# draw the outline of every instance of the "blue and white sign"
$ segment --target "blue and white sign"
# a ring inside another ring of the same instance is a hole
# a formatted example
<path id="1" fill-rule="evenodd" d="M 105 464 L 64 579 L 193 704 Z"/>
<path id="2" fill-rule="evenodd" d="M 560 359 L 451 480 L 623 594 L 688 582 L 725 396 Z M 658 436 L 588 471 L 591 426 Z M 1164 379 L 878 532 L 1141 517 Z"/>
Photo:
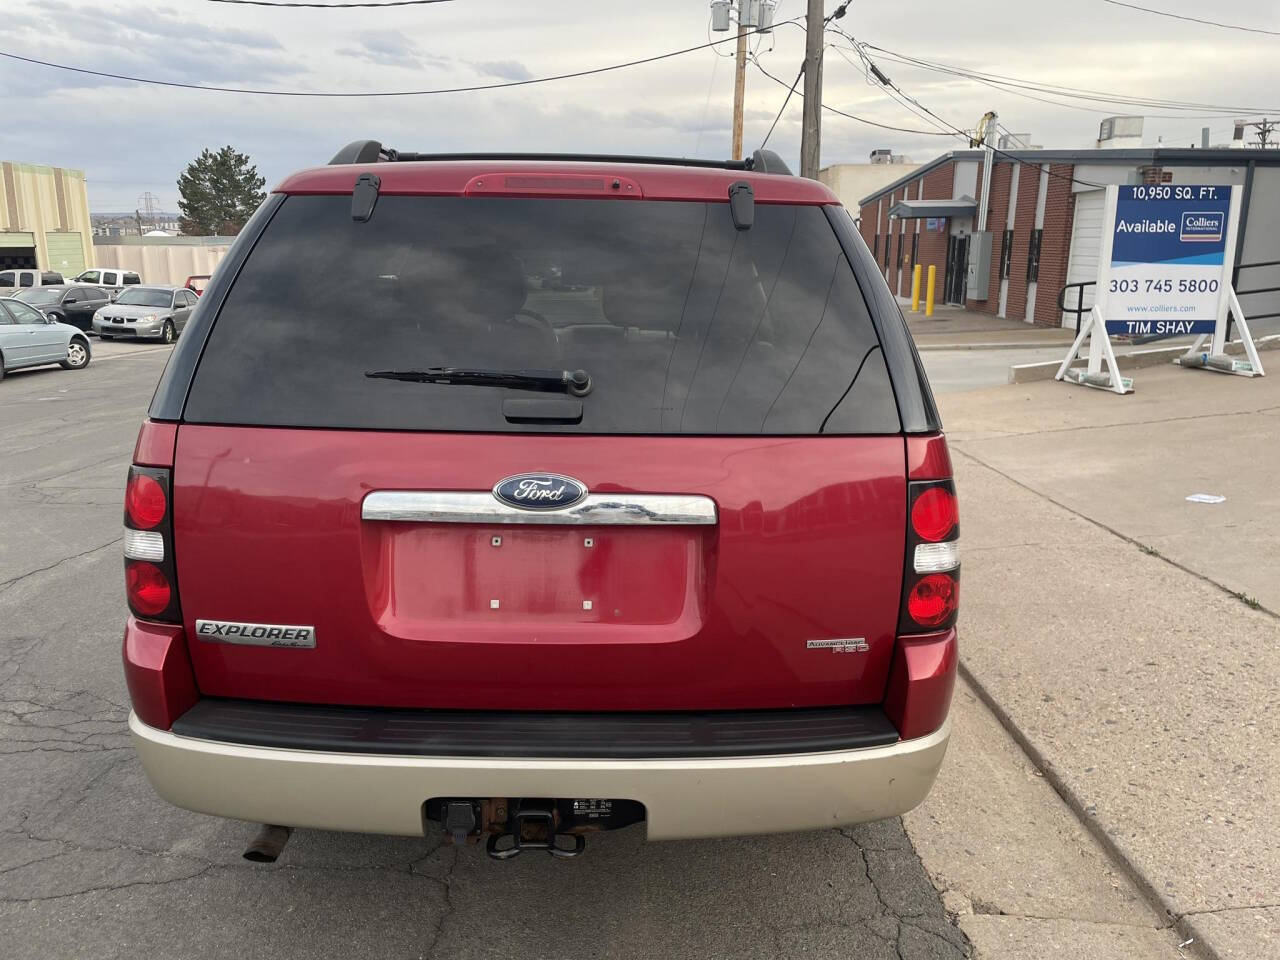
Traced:
<path id="1" fill-rule="evenodd" d="M 1109 263 L 1104 261 L 1100 293 L 1107 333 L 1137 336 L 1166 336 L 1213 333 L 1220 315 L 1223 294 L 1230 279 L 1231 257 L 1227 250 L 1232 196 L 1231 186 L 1152 184 L 1117 187 Z"/>

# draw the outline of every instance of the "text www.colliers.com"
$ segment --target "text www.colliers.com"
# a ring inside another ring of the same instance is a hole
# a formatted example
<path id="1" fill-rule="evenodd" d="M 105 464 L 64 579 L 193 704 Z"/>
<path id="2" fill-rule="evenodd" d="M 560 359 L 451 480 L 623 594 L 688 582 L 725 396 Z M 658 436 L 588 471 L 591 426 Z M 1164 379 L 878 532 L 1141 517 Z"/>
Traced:
<path id="1" fill-rule="evenodd" d="M 1160 304 L 1152 305 L 1134 304 L 1125 306 L 1126 312 L 1132 314 L 1171 314 L 1189 312 L 1194 312 L 1199 309 L 1197 305 L 1187 304 Z"/>

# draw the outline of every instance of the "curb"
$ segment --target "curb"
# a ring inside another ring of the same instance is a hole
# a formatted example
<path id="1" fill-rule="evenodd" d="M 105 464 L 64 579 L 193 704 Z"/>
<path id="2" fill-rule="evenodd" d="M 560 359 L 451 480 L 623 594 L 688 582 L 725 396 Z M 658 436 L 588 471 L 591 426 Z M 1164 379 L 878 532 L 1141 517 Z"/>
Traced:
<path id="1" fill-rule="evenodd" d="M 917 338 L 916 345 L 920 352 L 939 351 L 990 350 L 1025 349 L 1060 349 L 1064 350 L 1070 347 L 1070 341 L 1035 343 L 1037 342 L 991 342 L 957 343 L 923 344 Z"/>
<path id="2" fill-rule="evenodd" d="M 1100 821 L 1086 812 L 1086 803 L 1058 773 L 1052 762 L 1041 752 L 973 673 L 961 657 L 958 668 L 960 674 L 995 716 L 1000 724 L 1031 761 L 1084 827 L 1129 878 L 1159 916 L 1164 917 L 1181 938 L 1193 940 L 1189 949 L 1205 960 L 1225 960 L 1220 953 L 1206 942 L 1192 915 L 1180 915 L 1172 904 L 1143 872 L 1122 844 L 1108 832 Z"/>
<path id="3" fill-rule="evenodd" d="M 1122 371 L 1169 364 L 1189 350 L 1187 345 L 1133 351 L 1116 356 Z M 1061 360 L 1055 361 L 1010 365 L 1008 383 L 1017 384 L 1045 380 L 1052 380 L 1061 364 Z M 1271 335 L 1256 340 L 1255 345 L 1259 352 L 1280 349 L 1280 335 Z M 1228 354 L 1244 354 L 1240 341 L 1230 341 L 1225 348 Z M 1073 366 L 1085 364 L 1085 360 L 1078 360 Z"/>

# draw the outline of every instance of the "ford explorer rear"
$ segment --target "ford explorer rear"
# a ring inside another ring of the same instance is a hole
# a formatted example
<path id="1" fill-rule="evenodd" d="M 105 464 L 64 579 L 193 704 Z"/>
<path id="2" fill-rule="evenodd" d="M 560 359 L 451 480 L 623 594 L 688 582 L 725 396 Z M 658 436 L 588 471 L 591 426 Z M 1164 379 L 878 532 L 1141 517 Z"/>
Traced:
<path id="1" fill-rule="evenodd" d="M 263 203 L 213 277 L 167 367 L 140 435 L 126 492 L 126 584 L 131 613 L 123 643 L 135 745 L 156 791 L 184 808 L 275 825 L 418 835 L 436 829 L 504 858 L 532 848 L 574 856 L 590 831 L 644 822 L 651 840 L 820 828 L 898 815 L 923 800 L 943 759 L 957 655 L 958 521 L 950 465 L 929 389 L 897 306 L 846 212 L 825 186 L 789 175 L 772 153 L 724 165 L 618 158 L 426 157 L 356 142 L 325 167 L 292 175 Z"/>

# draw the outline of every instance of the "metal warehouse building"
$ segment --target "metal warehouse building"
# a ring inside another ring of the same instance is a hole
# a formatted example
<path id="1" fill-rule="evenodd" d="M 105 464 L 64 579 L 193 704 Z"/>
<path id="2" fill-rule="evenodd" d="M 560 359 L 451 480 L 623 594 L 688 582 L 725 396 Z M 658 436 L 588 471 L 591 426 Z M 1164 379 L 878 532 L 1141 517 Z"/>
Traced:
<path id="1" fill-rule="evenodd" d="M 0 165 L 0 268 L 31 267 L 61 272 L 68 278 L 90 266 L 92 234 L 84 173 L 78 170 L 3 161 Z"/>
<path id="2" fill-rule="evenodd" d="M 1059 296 L 1067 285 L 1095 281 L 1102 236 L 1105 185 L 1149 183 L 1238 185 L 1243 191 L 1234 283 L 1248 318 L 1280 317 L 1280 149 L 1146 149 L 1016 150 L 995 153 L 987 192 L 983 196 L 985 150 L 951 151 L 860 200 L 860 230 L 892 289 L 901 297 L 910 295 L 912 266 L 937 267 L 938 301 L 964 305 L 968 309 L 1046 326 L 1076 326 L 1076 314 L 1059 310 Z M 1092 286 L 1069 289 L 1065 303 L 1073 308 L 1082 293 L 1084 307 L 1092 304 Z M 986 231 L 978 233 L 980 205 L 986 204 Z"/>

